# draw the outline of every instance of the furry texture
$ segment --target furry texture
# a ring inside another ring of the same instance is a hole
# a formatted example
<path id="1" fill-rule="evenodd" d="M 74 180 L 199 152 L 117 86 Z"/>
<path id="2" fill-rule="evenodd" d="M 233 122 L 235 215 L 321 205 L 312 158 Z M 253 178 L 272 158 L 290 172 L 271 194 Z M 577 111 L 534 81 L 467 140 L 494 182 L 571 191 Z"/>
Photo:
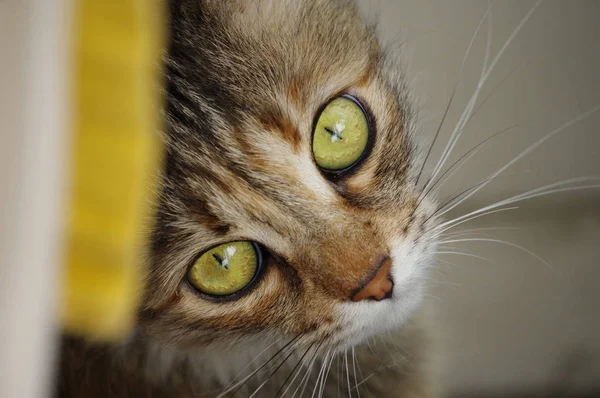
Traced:
<path id="1" fill-rule="evenodd" d="M 214 396 L 256 370 L 273 353 L 280 353 L 241 386 L 240 395 L 249 396 L 260 386 L 257 396 L 274 396 L 286 379 L 290 397 L 307 371 L 305 396 L 316 388 L 326 396 L 335 396 L 338 387 L 346 394 L 361 380 L 374 373 L 359 389 L 370 389 L 376 396 L 429 397 L 434 391 L 426 371 L 427 333 L 419 307 L 424 276 L 436 246 L 434 205 L 427 199 L 417 205 L 420 192 L 415 187 L 417 168 L 410 108 L 399 69 L 389 64 L 372 29 L 366 26 L 351 1 L 341 0 L 180 0 L 171 2 L 171 42 L 165 61 L 167 70 L 166 141 L 169 152 L 148 267 L 145 295 L 136 332 L 122 345 L 110 347 L 89 345 L 73 339 L 64 340 L 59 396 L 171 397 Z M 374 134 L 369 156 L 350 172 L 338 177 L 327 176 L 316 167 L 311 152 L 311 133 L 318 110 L 331 99 L 345 93 L 355 96 L 368 111 Z M 234 300 L 220 301 L 199 294 L 186 282 L 185 273 L 198 254 L 212 246 L 235 240 L 258 241 L 267 253 L 265 270 L 252 290 Z M 374 260 L 384 255 L 392 258 L 393 298 L 381 301 L 350 302 L 353 293 L 373 272 Z M 371 350 L 362 346 L 370 337 L 393 331 L 396 348 L 382 341 Z M 352 361 L 340 366 L 336 377 L 336 361 L 344 363 L 354 351 L 362 376 Z"/>

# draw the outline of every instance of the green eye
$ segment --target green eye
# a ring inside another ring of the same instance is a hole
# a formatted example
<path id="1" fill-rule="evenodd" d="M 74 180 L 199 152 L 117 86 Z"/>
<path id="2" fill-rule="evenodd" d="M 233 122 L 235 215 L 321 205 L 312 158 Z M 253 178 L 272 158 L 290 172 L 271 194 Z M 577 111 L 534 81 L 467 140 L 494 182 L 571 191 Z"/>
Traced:
<path id="1" fill-rule="evenodd" d="M 215 247 L 203 253 L 188 271 L 188 280 L 195 288 L 204 293 L 216 296 L 223 296 L 232 294 L 237 292 L 249 285 L 257 274 L 260 266 L 260 256 L 257 245 L 251 242 L 245 241 L 239 241 L 223 244 Z"/>
<path id="2" fill-rule="evenodd" d="M 317 165 L 323 169 L 331 171 L 341 171 L 355 164 L 365 152 L 369 138 L 369 125 L 362 107 L 354 100 L 347 96 L 341 96 L 329 102 L 319 115 L 315 128 L 312 145 L 314 157 Z"/>

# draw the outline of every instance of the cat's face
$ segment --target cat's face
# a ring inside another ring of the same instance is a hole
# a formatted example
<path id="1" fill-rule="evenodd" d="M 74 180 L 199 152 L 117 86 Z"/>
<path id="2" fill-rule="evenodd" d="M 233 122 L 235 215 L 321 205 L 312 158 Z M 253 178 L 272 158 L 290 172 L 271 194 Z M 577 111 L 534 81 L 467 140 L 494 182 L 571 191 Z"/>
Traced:
<path id="1" fill-rule="evenodd" d="M 240 338 L 272 335 L 301 336 L 305 345 L 320 341 L 333 348 L 358 343 L 367 337 L 402 324 L 419 303 L 424 272 L 433 253 L 436 237 L 432 203 L 420 200 L 415 186 L 416 170 L 411 116 L 398 72 L 388 65 L 372 32 L 364 24 L 351 3 L 342 0 L 280 1 L 214 1 L 181 1 L 173 7 L 172 42 L 167 62 L 167 143 L 169 151 L 160 208 L 157 221 L 141 327 L 151 336 L 188 346 L 203 346 L 213 343 L 227 343 Z M 344 174 L 327 173 L 317 165 L 313 151 L 313 135 L 322 107 L 341 95 L 351 95 L 364 109 L 368 126 L 369 141 L 361 159 Z M 215 297 L 199 291 L 188 281 L 188 271 L 202 253 L 222 243 L 251 240 L 260 246 L 264 263 L 252 283 L 236 294 Z M 358 294 L 381 271 L 385 295 Z"/>

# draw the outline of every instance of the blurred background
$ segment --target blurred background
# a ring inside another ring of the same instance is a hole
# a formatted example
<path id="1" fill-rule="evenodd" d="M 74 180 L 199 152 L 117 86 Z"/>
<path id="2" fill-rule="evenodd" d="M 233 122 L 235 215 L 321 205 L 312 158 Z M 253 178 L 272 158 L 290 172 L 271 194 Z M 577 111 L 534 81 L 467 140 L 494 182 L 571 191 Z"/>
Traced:
<path id="1" fill-rule="evenodd" d="M 433 274 L 428 298 L 438 309 L 440 347 L 445 351 L 444 384 L 450 397 L 545 397 L 600 397 L 600 246 L 600 189 L 564 192 L 519 203 L 520 208 L 468 221 L 455 230 L 469 232 L 450 239 L 487 239 L 443 244 L 439 261 Z M 56 310 L 56 277 L 59 260 L 62 193 L 65 154 L 68 149 L 65 138 L 67 71 L 69 1 L 0 0 L 0 121 L 0 316 L 0 358 L 12 358 L 0 362 L 0 397 L 10 396 L 10 385 L 31 388 L 20 396 L 41 396 L 45 382 L 29 383 L 49 376 L 44 373 L 52 339 L 51 316 Z M 516 126 L 490 141 L 440 188 L 439 195 L 442 202 L 492 174 L 537 140 L 600 104 L 600 1 L 546 0 L 535 10 L 495 65 L 478 98 L 482 105 L 470 120 L 447 165 L 501 129 Z M 423 143 L 430 143 L 455 87 L 456 93 L 424 175 L 431 171 L 476 87 L 480 76 L 489 29 L 491 62 L 536 1 L 512 0 L 495 1 L 473 43 L 461 75 L 460 68 L 470 42 L 490 3 L 480 0 L 359 0 L 364 11 L 378 26 L 391 51 L 401 51 L 405 64 L 404 71 L 418 106 Z M 449 219 L 538 187 L 576 177 L 600 176 L 600 111 L 574 124 L 507 169 L 496 179 L 447 215 Z M 30 264 L 29 274 L 10 264 Z M 34 291 L 45 300 L 35 300 Z"/>
<path id="2" fill-rule="evenodd" d="M 509 242 L 472 241 L 443 244 L 440 251 L 466 254 L 442 254 L 431 280 L 430 298 L 438 310 L 440 339 L 446 352 L 445 383 L 450 397 L 600 397 L 600 189 L 565 192 L 520 203 L 518 209 L 484 217 L 462 224 L 453 231 L 477 229 L 470 234 L 451 239 L 489 239 Z M 439 189 L 442 202 L 488 177 L 541 137 L 600 104 L 600 1 L 559 1 L 547 0 L 537 8 L 502 55 L 483 87 L 479 102 L 484 102 L 467 126 L 447 165 L 494 133 L 510 126 L 518 126 L 492 139 Z M 488 20 L 484 21 L 469 53 L 461 76 L 459 70 L 469 44 L 489 5 L 487 1 L 362 0 L 361 5 L 370 19 L 379 21 L 379 30 L 392 48 L 401 50 L 405 64 L 405 73 L 419 105 L 423 143 L 430 143 L 456 85 L 457 91 L 427 168 L 432 169 L 477 85 L 486 51 L 488 24 L 491 19 L 491 61 L 536 2 L 519 0 L 494 2 Z M 600 175 L 600 111 L 566 129 L 506 170 L 499 177 L 447 215 L 451 218 L 541 186 L 576 177 Z"/>

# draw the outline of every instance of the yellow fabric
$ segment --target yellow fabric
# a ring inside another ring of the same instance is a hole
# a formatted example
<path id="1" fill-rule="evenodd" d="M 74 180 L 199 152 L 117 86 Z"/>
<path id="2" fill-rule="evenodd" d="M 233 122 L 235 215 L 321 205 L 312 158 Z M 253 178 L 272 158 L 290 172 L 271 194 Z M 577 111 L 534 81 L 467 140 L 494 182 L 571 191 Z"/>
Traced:
<path id="1" fill-rule="evenodd" d="M 147 246 L 149 223 L 155 197 L 152 187 L 160 169 L 163 150 L 159 135 L 160 124 L 160 56 L 163 46 L 166 25 L 164 3 L 159 0 L 80 0 L 75 2 L 73 69 L 71 182 L 68 209 L 66 253 L 66 266 L 63 278 L 61 315 L 63 327 L 69 332 L 96 339 L 116 339 L 124 336 L 132 326 L 143 279 L 141 264 Z"/>

